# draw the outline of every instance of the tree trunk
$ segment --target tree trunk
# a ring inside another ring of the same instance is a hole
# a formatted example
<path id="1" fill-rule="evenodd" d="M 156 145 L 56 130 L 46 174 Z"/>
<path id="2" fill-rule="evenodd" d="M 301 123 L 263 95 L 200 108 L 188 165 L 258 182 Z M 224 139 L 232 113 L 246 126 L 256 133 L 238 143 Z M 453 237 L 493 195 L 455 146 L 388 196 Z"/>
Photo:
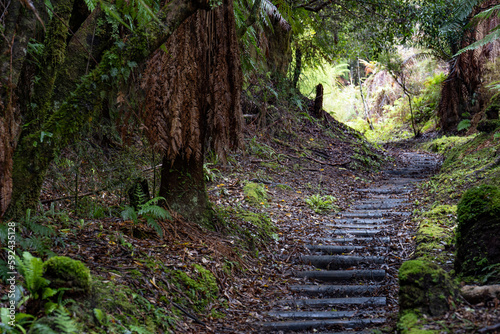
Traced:
<path id="1" fill-rule="evenodd" d="M 240 147 L 242 143 L 241 132 L 242 115 L 240 102 L 242 78 L 234 18 L 234 13 L 231 0 L 224 0 L 222 5 L 208 13 L 198 13 L 185 22 L 166 44 L 167 53 L 159 50 L 150 61 L 142 85 L 147 90 L 145 112 L 143 116 L 147 128 L 150 141 L 164 150 L 163 168 L 161 174 L 160 196 L 165 197 L 170 208 L 192 221 L 204 224 L 209 223 L 211 212 L 205 187 L 203 165 L 205 149 L 209 148 L 224 161 L 227 151 L 231 148 Z"/>
<path id="2" fill-rule="evenodd" d="M 282 76 L 286 76 L 292 58 L 291 41 L 291 29 L 287 31 L 280 26 L 278 21 L 271 19 L 273 26 L 269 27 L 265 26 L 264 30 L 268 43 L 268 51 L 266 54 L 266 60 L 267 70 L 274 74 L 278 74 Z"/>
<path id="3" fill-rule="evenodd" d="M 324 91 L 323 86 L 322 84 L 318 84 L 316 87 L 316 96 L 314 102 L 314 114 L 316 117 L 320 117 L 321 115 L 321 111 L 323 107 L 323 97 Z"/>
<path id="4" fill-rule="evenodd" d="M 439 126 L 444 133 L 456 132 L 458 124 L 462 119 L 472 119 L 474 115 L 480 113 L 487 102 L 488 97 L 481 94 L 484 66 L 487 61 L 495 61 L 499 55 L 499 46 L 500 42 L 497 40 L 480 48 L 462 53 L 457 57 L 449 61 L 449 75 L 442 85 L 441 94 L 441 98 L 438 107 Z M 468 46 L 474 41 L 482 38 L 492 31 L 500 22 L 497 16 L 493 15 L 492 17 L 480 22 L 474 29 L 470 29 L 462 38 L 461 42 L 453 47 L 452 53 L 456 53 L 461 48 Z M 471 15 L 471 17 L 497 4 L 497 1 L 486 1 L 477 6 Z M 487 90 L 483 88 L 483 93 Z"/>
<path id="5" fill-rule="evenodd" d="M 294 75 L 292 84 L 294 88 L 297 88 L 297 86 L 300 76 L 302 69 L 302 53 L 300 47 L 297 46 L 296 50 L 295 59 L 296 60 L 295 64 Z"/>
<path id="6" fill-rule="evenodd" d="M 369 116 L 368 108 L 364 95 L 362 88 L 362 81 L 360 75 L 360 69 L 359 60 L 358 58 L 357 67 L 357 75 L 359 83 L 359 87 L 363 105 L 366 119 L 372 131 L 374 130 L 374 128 Z"/>
<path id="7" fill-rule="evenodd" d="M 11 1 L 6 10 L 3 28 L 3 41 L 0 45 L 0 156 L 0 218 L 7 208 L 11 200 L 11 195 L 13 186 L 12 181 L 13 158 L 20 130 L 20 109 L 17 103 L 14 92 L 18 82 L 25 57 L 25 53 L 29 39 L 32 35 L 35 28 L 36 19 L 32 11 L 24 9 L 20 1 Z M 37 1 L 35 5 L 39 4 Z"/>
<path id="8" fill-rule="evenodd" d="M 190 159 L 186 159 L 178 155 L 173 162 L 166 157 L 163 160 L 163 165 L 161 173 L 160 196 L 165 197 L 167 204 L 170 209 L 179 213 L 186 219 L 191 221 L 200 223 L 205 225 L 209 224 L 212 216 L 206 191 L 203 167 L 203 159 L 198 159 L 194 156 Z"/>

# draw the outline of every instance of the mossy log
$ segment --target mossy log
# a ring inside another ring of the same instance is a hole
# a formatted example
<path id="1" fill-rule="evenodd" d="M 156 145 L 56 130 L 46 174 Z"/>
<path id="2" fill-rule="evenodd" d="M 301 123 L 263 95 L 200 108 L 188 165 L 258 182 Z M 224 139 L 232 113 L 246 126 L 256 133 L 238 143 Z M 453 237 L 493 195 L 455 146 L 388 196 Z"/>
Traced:
<path id="1" fill-rule="evenodd" d="M 456 234 L 457 241 L 456 243 L 457 253 L 455 261 L 455 270 L 463 275 L 480 276 L 486 274 L 485 269 L 494 264 L 500 263 L 500 188 L 490 185 L 484 185 L 467 190 L 462 197 L 457 207 L 458 223 Z"/>

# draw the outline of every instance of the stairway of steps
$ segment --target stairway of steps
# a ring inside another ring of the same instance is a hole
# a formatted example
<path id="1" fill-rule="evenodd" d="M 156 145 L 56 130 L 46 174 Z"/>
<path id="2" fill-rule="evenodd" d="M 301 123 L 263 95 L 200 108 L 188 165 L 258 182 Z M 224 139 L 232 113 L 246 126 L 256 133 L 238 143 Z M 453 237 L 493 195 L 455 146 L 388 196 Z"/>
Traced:
<path id="1" fill-rule="evenodd" d="M 371 333 L 373 329 L 383 327 L 386 322 L 387 284 L 395 284 L 387 279 L 387 255 L 390 250 L 391 243 L 395 242 L 395 234 L 399 224 L 410 216 L 411 212 L 409 200 L 409 195 L 414 187 L 438 167 L 438 162 L 433 156 L 406 151 L 408 166 L 385 171 L 383 180 L 370 188 L 357 189 L 362 199 L 343 212 L 338 213 L 337 217 L 322 225 L 331 237 L 322 239 L 306 246 L 308 253 L 299 256 L 300 262 L 314 266 L 316 270 L 297 270 L 295 275 L 303 279 L 303 284 L 288 287 L 299 296 L 295 299 L 278 300 L 275 304 L 275 309 L 267 314 L 269 320 L 256 324 L 256 333 L 315 333 L 360 334 Z"/>

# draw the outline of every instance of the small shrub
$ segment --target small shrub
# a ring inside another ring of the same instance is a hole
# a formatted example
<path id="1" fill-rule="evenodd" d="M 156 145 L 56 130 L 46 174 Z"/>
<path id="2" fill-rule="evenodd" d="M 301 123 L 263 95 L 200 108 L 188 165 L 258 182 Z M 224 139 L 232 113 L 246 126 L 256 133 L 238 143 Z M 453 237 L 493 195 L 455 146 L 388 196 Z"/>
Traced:
<path id="1" fill-rule="evenodd" d="M 317 213 L 325 213 L 328 211 L 338 211 L 338 206 L 334 203 L 338 200 L 333 196 L 330 195 L 324 196 L 317 194 L 311 196 L 305 200 L 309 207 Z"/>

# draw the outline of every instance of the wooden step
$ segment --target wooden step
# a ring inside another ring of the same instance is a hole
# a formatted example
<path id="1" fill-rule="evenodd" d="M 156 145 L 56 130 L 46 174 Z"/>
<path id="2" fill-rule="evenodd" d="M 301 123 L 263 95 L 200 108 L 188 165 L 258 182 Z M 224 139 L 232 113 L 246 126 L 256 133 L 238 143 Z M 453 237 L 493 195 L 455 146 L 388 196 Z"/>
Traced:
<path id="1" fill-rule="evenodd" d="M 380 210 L 358 210 L 360 211 L 347 212 L 343 212 L 337 213 L 343 218 L 385 218 L 395 216 L 401 216 L 405 217 L 411 215 L 411 213 L 407 212 L 394 211 Z"/>
<path id="2" fill-rule="evenodd" d="M 350 318 L 354 317 L 359 318 L 364 318 L 368 316 L 373 317 L 373 316 L 381 313 L 382 312 L 366 311 L 361 311 L 355 310 L 357 311 L 272 311 L 267 313 L 269 316 L 277 318 L 294 319 L 329 319 Z"/>
<path id="3" fill-rule="evenodd" d="M 383 251 L 387 250 L 387 247 L 373 246 L 365 245 L 367 246 L 342 246 L 320 245 L 307 245 L 306 247 L 312 252 L 321 252 L 325 254 L 342 254 L 349 253 L 355 251 L 364 251 L 368 250 L 379 251 Z M 350 238 L 352 240 L 358 240 L 354 239 Z M 347 239 L 349 238 L 344 238 Z"/>
<path id="4" fill-rule="evenodd" d="M 267 331 L 298 331 L 303 330 L 324 328 L 326 327 L 341 326 L 345 328 L 361 328 L 369 326 L 375 324 L 382 324 L 386 322 L 386 318 L 375 318 L 373 319 L 353 319 L 349 320 L 339 319 L 312 320 L 300 321 L 294 321 L 272 322 L 260 323 L 260 328 Z"/>
<path id="5" fill-rule="evenodd" d="M 348 305 L 367 306 L 386 306 L 386 297 L 348 297 L 346 298 L 332 298 L 310 299 L 305 299 L 283 300 L 278 301 L 278 304 L 283 305 L 287 305 L 298 308 L 301 307 L 323 307 L 344 306 Z"/>
<path id="6" fill-rule="evenodd" d="M 366 225 L 361 224 L 355 225 L 351 224 L 331 223 L 325 223 L 324 225 L 329 227 L 347 229 L 365 229 L 378 230 L 387 228 L 390 225 L 380 224 L 375 225 L 370 225 L 366 224 Z"/>
<path id="7" fill-rule="evenodd" d="M 344 235 L 363 236 L 372 237 L 380 233 L 385 232 L 385 230 L 379 229 L 381 230 L 375 229 L 335 229 L 331 231 L 331 233 L 339 235 Z"/>
<path id="8" fill-rule="evenodd" d="M 322 271 L 307 271 L 297 272 L 296 274 L 298 277 L 311 278 L 324 281 L 343 281 L 359 279 L 362 280 L 371 280 L 380 281 L 384 279 L 386 274 L 385 270 L 324 270 Z"/>
<path id="9" fill-rule="evenodd" d="M 348 237 L 332 238 L 322 238 L 317 241 L 321 241 L 324 243 L 336 243 L 340 244 L 349 243 L 361 244 L 368 243 L 372 244 L 373 242 L 390 243 L 390 237 L 379 237 L 376 236 L 372 237 L 362 237 L 352 238 Z M 363 247 L 367 247 L 365 246 L 360 246 Z"/>
<path id="10" fill-rule="evenodd" d="M 352 256 L 330 255 L 307 255 L 305 256 L 301 256 L 300 259 L 303 263 L 312 265 L 319 268 L 330 269 L 336 269 L 349 267 L 358 265 L 363 264 L 381 264 L 385 262 L 385 257 L 381 256 Z"/>
<path id="11" fill-rule="evenodd" d="M 328 285 L 292 285 L 289 287 L 291 291 L 307 294 L 319 294 L 331 296 L 340 296 L 344 297 L 354 295 L 372 294 L 383 286 L 379 285 Z"/>

